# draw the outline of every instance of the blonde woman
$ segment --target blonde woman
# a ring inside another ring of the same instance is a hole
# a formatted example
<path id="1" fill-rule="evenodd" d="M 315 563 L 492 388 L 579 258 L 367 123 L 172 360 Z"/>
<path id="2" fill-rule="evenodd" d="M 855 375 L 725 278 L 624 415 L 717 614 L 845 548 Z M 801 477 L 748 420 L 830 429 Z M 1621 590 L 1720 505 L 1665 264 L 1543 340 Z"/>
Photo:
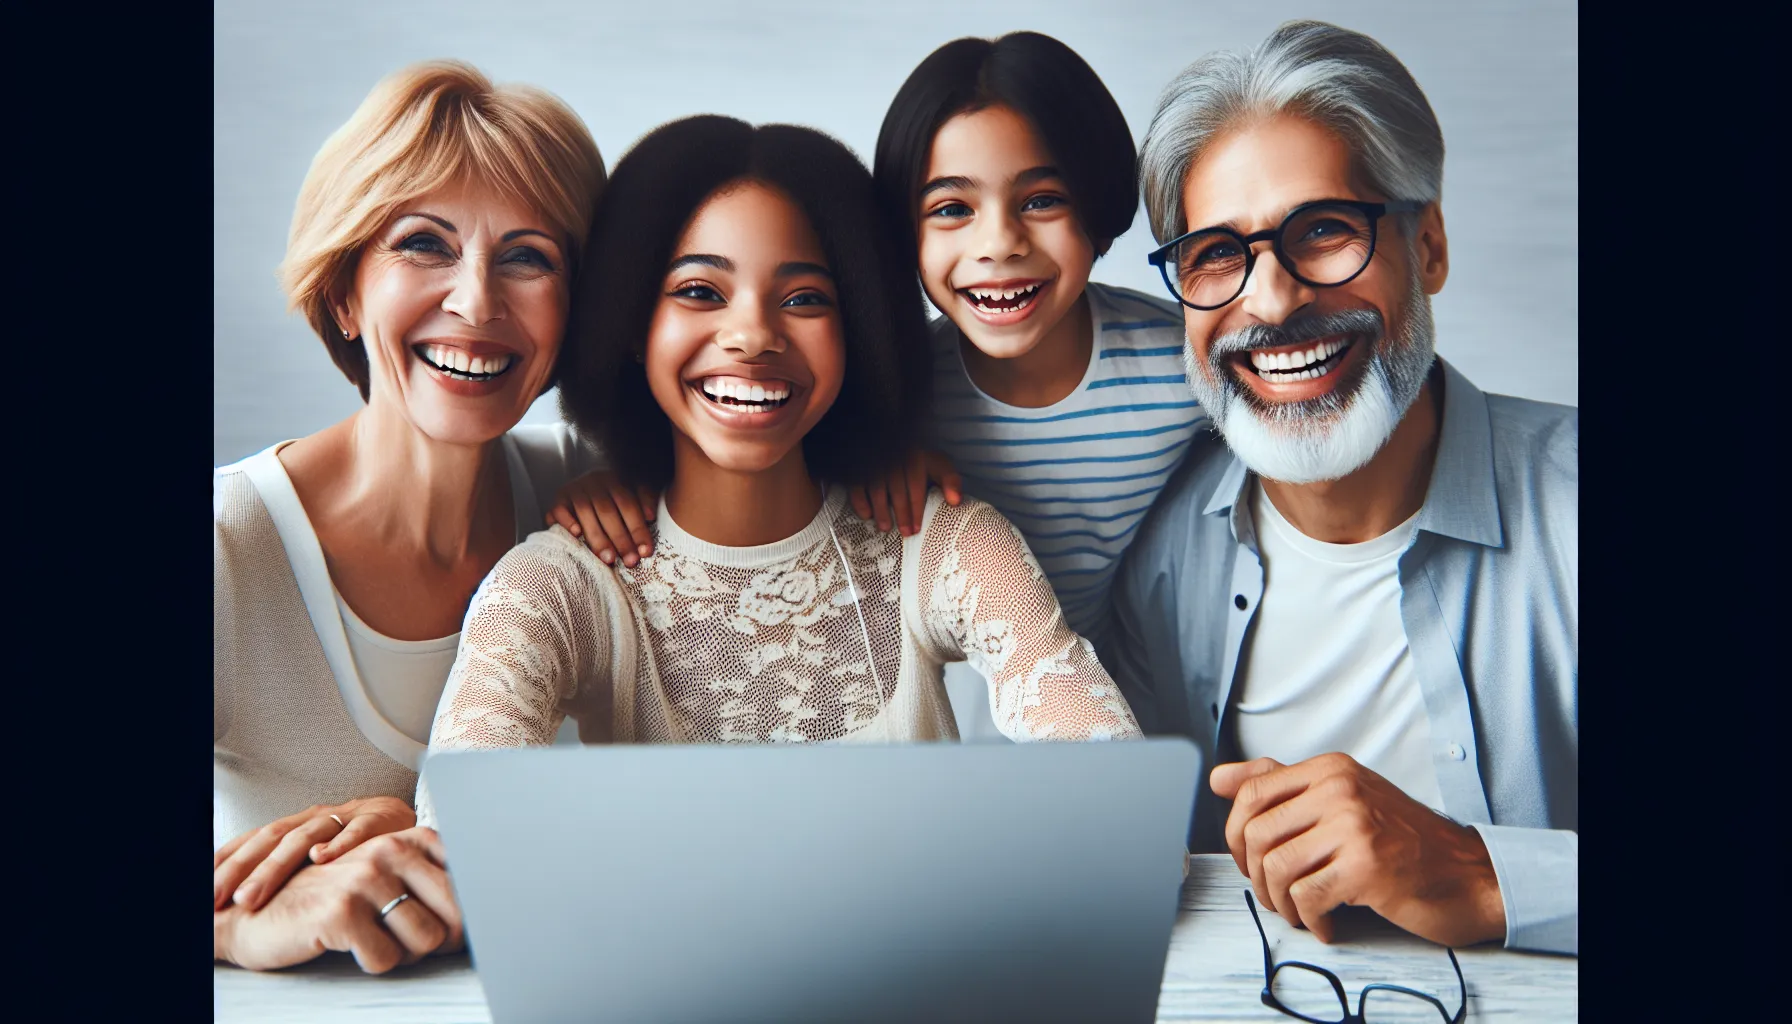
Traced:
<path id="1" fill-rule="evenodd" d="M 366 406 L 341 422 L 215 471 L 214 481 L 214 957 L 265 969 L 306 960 L 325 948 L 353 951 L 363 968 L 376 973 L 458 942 L 458 922 L 433 833 L 417 829 L 409 802 L 470 597 L 501 556 L 540 524 L 557 488 L 596 463 L 564 427 L 517 428 L 522 415 L 553 380 L 569 309 L 570 286 L 606 169 L 581 120 L 557 98 L 533 87 L 496 86 L 467 64 L 434 61 L 405 69 L 384 80 L 318 153 L 301 190 L 280 278 Z"/>

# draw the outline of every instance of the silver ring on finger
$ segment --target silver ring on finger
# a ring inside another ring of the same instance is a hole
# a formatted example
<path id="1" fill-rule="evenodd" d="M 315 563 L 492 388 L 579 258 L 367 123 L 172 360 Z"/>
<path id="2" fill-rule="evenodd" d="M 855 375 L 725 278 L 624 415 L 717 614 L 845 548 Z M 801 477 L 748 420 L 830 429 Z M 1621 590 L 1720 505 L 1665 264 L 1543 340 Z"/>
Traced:
<path id="1" fill-rule="evenodd" d="M 346 829 L 346 825 L 343 821 L 337 814 L 333 813 L 326 815 L 331 819 L 337 823 L 340 829 Z"/>
<path id="2" fill-rule="evenodd" d="M 378 913 L 379 919 L 383 921 L 397 906 L 411 898 L 411 894 L 407 892 L 402 892 L 401 894 L 390 901 L 381 908 Z"/>

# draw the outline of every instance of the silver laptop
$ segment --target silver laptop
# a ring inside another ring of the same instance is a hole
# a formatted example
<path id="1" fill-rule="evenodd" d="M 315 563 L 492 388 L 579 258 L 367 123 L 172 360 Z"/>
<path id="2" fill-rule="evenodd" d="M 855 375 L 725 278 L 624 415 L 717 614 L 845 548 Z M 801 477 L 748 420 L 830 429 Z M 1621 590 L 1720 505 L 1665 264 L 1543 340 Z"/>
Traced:
<path id="1" fill-rule="evenodd" d="M 1200 768 L 1198 751 L 1184 739 L 1141 742 L 866 746 L 602 746 L 446 754 L 431 757 L 425 769 L 476 966 L 495 1024 L 547 1021 L 1150 1021 L 1154 1016 L 1183 873 L 1184 846 Z"/>

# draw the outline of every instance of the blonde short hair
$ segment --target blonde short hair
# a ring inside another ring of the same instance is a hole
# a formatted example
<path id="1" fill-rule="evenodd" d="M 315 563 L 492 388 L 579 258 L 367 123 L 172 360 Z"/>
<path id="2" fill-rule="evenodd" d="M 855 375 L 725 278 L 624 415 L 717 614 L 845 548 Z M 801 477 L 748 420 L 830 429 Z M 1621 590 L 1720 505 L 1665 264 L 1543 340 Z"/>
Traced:
<path id="1" fill-rule="evenodd" d="M 368 359 L 360 339 L 345 339 L 331 307 L 365 246 L 398 208 L 422 196 L 464 180 L 480 181 L 539 211 L 566 240 L 569 260 L 576 265 L 606 173 L 601 156 L 582 120 L 558 98 L 542 89 L 521 85 L 496 86 L 479 70 L 460 61 L 430 61 L 409 66 L 383 79 L 314 158 L 299 195 L 279 276 L 292 308 L 302 310 L 339 368 L 368 398 Z"/>

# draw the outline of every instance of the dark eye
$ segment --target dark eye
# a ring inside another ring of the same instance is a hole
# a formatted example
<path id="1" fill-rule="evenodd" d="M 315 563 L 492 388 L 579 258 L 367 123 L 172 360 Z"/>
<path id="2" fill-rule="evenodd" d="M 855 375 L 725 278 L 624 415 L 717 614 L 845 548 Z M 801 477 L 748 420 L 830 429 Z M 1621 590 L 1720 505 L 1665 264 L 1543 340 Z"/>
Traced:
<path id="1" fill-rule="evenodd" d="M 1343 234 L 1351 234 L 1355 232 L 1352 226 L 1340 220 L 1328 218 L 1319 220 L 1309 225 L 1302 236 L 1302 240 L 1312 240 L 1328 238 Z"/>
<path id="2" fill-rule="evenodd" d="M 726 301 L 717 290 L 706 284 L 693 283 L 681 286 L 670 292 L 670 296 L 705 302 L 722 303 Z"/>
<path id="3" fill-rule="evenodd" d="M 1065 204 L 1066 200 L 1062 197 L 1054 195 L 1037 195 L 1029 198 L 1022 206 L 1022 211 L 1035 211 L 1051 209 Z"/>
<path id="4" fill-rule="evenodd" d="M 784 301 L 783 307 L 816 307 L 825 308 L 832 307 L 834 304 L 830 297 L 819 291 L 810 290 L 797 293 Z"/>
<path id="5" fill-rule="evenodd" d="M 1217 264 L 1238 259 L 1241 254 L 1237 245 L 1230 241 L 1220 241 L 1208 245 L 1193 254 L 1192 262 L 1198 266 Z"/>
<path id="6" fill-rule="evenodd" d="M 398 251 L 415 255 L 428 256 L 450 257 L 454 254 L 438 236 L 427 232 L 420 232 L 405 237 L 395 247 Z"/>
<path id="7" fill-rule="evenodd" d="M 550 259 L 538 249 L 531 246 L 520 246 L 505 253 L 501 261 L 503 263 L 536 268 L 542 270 L 551 271 L 556 268 Z"/>
<path id="8" fill-rule="evenodd" d="M 951 219 L 959 219 L 974 215 L 972 209 L 966 204 L 959 202 L 950 202 L 932 211 L 930 216 Z"/>

